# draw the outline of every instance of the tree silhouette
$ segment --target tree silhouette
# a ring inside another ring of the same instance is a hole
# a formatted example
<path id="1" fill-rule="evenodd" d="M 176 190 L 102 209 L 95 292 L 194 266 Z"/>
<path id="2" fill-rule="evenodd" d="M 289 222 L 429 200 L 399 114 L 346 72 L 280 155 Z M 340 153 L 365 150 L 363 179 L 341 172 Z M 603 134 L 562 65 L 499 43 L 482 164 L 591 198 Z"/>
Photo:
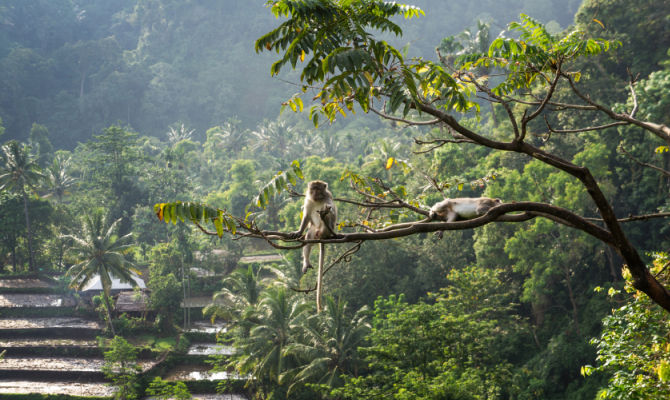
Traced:
<path id="1" fill-rule="evenodd" d="M 123 282 L 129 283 L 133 286 L 137 285 L 131 273 L 135 271 L 134 264 L 127 259 L 125 255 L 134 245 L 130 243 L 132 233 L 117 237 L 119 218 L 108 226 L 107 219 L 100 212 L 83 217 L 82 236 L 68 235 L 63 236 L 72 240 L 72 247 L 68 250 L 77 262 L 67 271 L 67 276 L 72 278 L 72 286 L 80 290 L 95 277 L 99 276 L 103 290 L 106 309 L 108 326 L 115 336 L 115 332 L 112 322 L 109 298 L 111 294 L 112 278 L 117 278 Z"/>
<path id="2" fill-rule="evenodd" d="M 29 263 L 29 268 L 32 272 L 36 270 L 32 238 L 29 209 L 29 200 L 28 196 L 30 191 L 37 186 L 44 177 L 40 170 L 39 166 L 30 153 L 30 147 L 13 140 L 5 144 L 1 147 L 3 164 L 0 170 L 0 190 L 9 190 L 21 196 L 23 200 L 26 226 L 26 234 L 28 243 Z"/>

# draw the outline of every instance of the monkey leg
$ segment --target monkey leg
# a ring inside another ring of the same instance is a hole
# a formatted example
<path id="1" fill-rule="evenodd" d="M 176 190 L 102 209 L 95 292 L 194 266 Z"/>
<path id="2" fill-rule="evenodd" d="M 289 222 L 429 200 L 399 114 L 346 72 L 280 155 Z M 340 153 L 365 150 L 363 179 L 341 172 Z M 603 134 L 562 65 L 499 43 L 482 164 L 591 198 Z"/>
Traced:
<path id="1" fill-rule="evenodd" d="M 302 249 L 303 261 L 302 273 L 305 274 L 309 268 L 313 268 L 310 262 L 310 257 L 311 251 L 313 244 L 308 242 Z M 305 239 L 314 239 L 316 235 L 314 229 L 310 229 L 305 236 Z"/>

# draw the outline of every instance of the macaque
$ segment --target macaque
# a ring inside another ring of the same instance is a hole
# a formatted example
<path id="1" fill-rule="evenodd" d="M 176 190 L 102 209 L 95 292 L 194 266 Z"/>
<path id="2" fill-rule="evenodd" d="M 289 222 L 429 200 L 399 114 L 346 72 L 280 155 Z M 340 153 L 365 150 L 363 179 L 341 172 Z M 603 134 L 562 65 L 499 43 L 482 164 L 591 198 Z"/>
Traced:
<path id="1" fill-rule="evenodd" d="M 453 222 L 457 220 L 465 220 L 474 218 L 485 214 L 490 209 L 496 206 L 503 204 L 501 200 L 497 198 L 496 199 L 482 197 L 478 198 L 458 198 L 446 199 L 433 205 L 430 210 L 430 219 L 436 219 L 445 220 L 448 222 Z"/>
<path id="2" fill-rule="evenodd" d="M 303 215 L 300 227 L 298 231 L 292 233 L 292 237 L 300 237 L 306 228 L 305 239 L 325 239 L 336 236 L 335 230 L 337 215 L 337 210 L 333 200 L 332 194 L 328 189 L 328 183 L 318 180 L 309 182 L 305 197 L 304 203 L 302 207 Z M 325 247 L 323 243 L 319 243 L 320 248 L 317 278 L 317 311 L 321 311 L 321 300 L 323 267 L 325 255 Z M 313 243 L 307 243 L 303 248 L 303 261 L 302 274 L 306 273 L 308 269 L 312 267 L 309 259 Z"/>

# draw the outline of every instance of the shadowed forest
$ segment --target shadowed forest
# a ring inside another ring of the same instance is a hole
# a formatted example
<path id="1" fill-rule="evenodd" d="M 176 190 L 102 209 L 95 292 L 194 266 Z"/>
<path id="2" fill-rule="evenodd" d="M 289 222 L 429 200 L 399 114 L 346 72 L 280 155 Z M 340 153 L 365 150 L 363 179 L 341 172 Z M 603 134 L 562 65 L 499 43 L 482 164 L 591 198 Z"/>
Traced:
<path id="1" fill-rule="evenodd" d="M 0 3 L 0 283 L 0 371 L 0 397 L 17 394 L 2 388 L 33 367 L 9 366 L 48 353 L 38 344 L 18 346 L 19 335 L 35 336 L 36 328 L 18 328 L 17 319 L 75 318 L 87 344 L 59 350 L 62 356 L 97 359 L 94 370 L 66 379 L 113 383 L 115 398 L 191 398 L 219 392 L 248 399 L 658 399 L 670 397 L 670 66 L 670 0 L 517 0 L 465 2 L 418 0 L 405 6 L 374 0 L 287 0 L 247 2 L 212 0 L 29 0 Z M 318 239 L 297 235 L 307 183 L 316 179 L 327 182 L 338 210 L 333 235 Z M 446 198 L 499 198 L 501 205 L 447 222 L 434 216 L 430 207 Z M 303 273 L 301 246 L 325 242 L 325 265 L 317 267 L 318 245 L 314 247 L 310 269 Z M 207 380 L 169 372 L 178 368 L 202 371 Z M 33 375 L 33 386 L 55 376 L 50 372 Z M 20 281 L 42 282 L 35 289 L 11 285 Z M 220 350 L 194 354 L 194 345 L 213 349 L 216 341 Z M 214 327 L 212 332 L 193 331 L 198 323 Z M 125 283 L 135 287 L 125 294 L 116 286 Z"/>

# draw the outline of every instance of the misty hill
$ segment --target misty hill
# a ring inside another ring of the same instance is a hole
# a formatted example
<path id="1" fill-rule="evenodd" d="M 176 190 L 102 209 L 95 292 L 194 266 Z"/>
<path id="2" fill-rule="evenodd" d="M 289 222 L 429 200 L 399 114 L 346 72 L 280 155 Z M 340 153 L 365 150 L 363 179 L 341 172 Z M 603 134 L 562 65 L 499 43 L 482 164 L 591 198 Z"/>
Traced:
<path id="1" fill-rule="evenodd" d="M 25 140 L 33 123 L 45 124 L 56 147 L 70 148 L 111 124 L 119 123 L 143 134 L 162 136 L 171 124 L 183 123 L 202 136 L 206 129 L 236 116 L 247 127 L 252 127 L 265 118 L 273 119 L 278 115 L 280 102 L 296 90 L 296 86 L 284 81 L 297 82 L 297 76 L 270 77 L 269 70 L 274 54 L 255 54 L 254 40 L 266 32 L 276 22 L 263 1 L 179 0 L 21 0 L 0 6 L 0 116 L 6 129 L 3 140 L 15 138 Z M 464 2 L 437 0 L 419 0 L 412 3 L 422 7 L 427 15 L 417 22 L 398 21 L 406 32 L 402 39 L 388 38 L 401 47 L 409 43 L 410 55 L 431 56 L 441 39 L 475 25 L 477 19 L 492 21 L 496 33 L 523 11 L 556 27 L 570 24 L 580 1 L 519 0 Z"/>

